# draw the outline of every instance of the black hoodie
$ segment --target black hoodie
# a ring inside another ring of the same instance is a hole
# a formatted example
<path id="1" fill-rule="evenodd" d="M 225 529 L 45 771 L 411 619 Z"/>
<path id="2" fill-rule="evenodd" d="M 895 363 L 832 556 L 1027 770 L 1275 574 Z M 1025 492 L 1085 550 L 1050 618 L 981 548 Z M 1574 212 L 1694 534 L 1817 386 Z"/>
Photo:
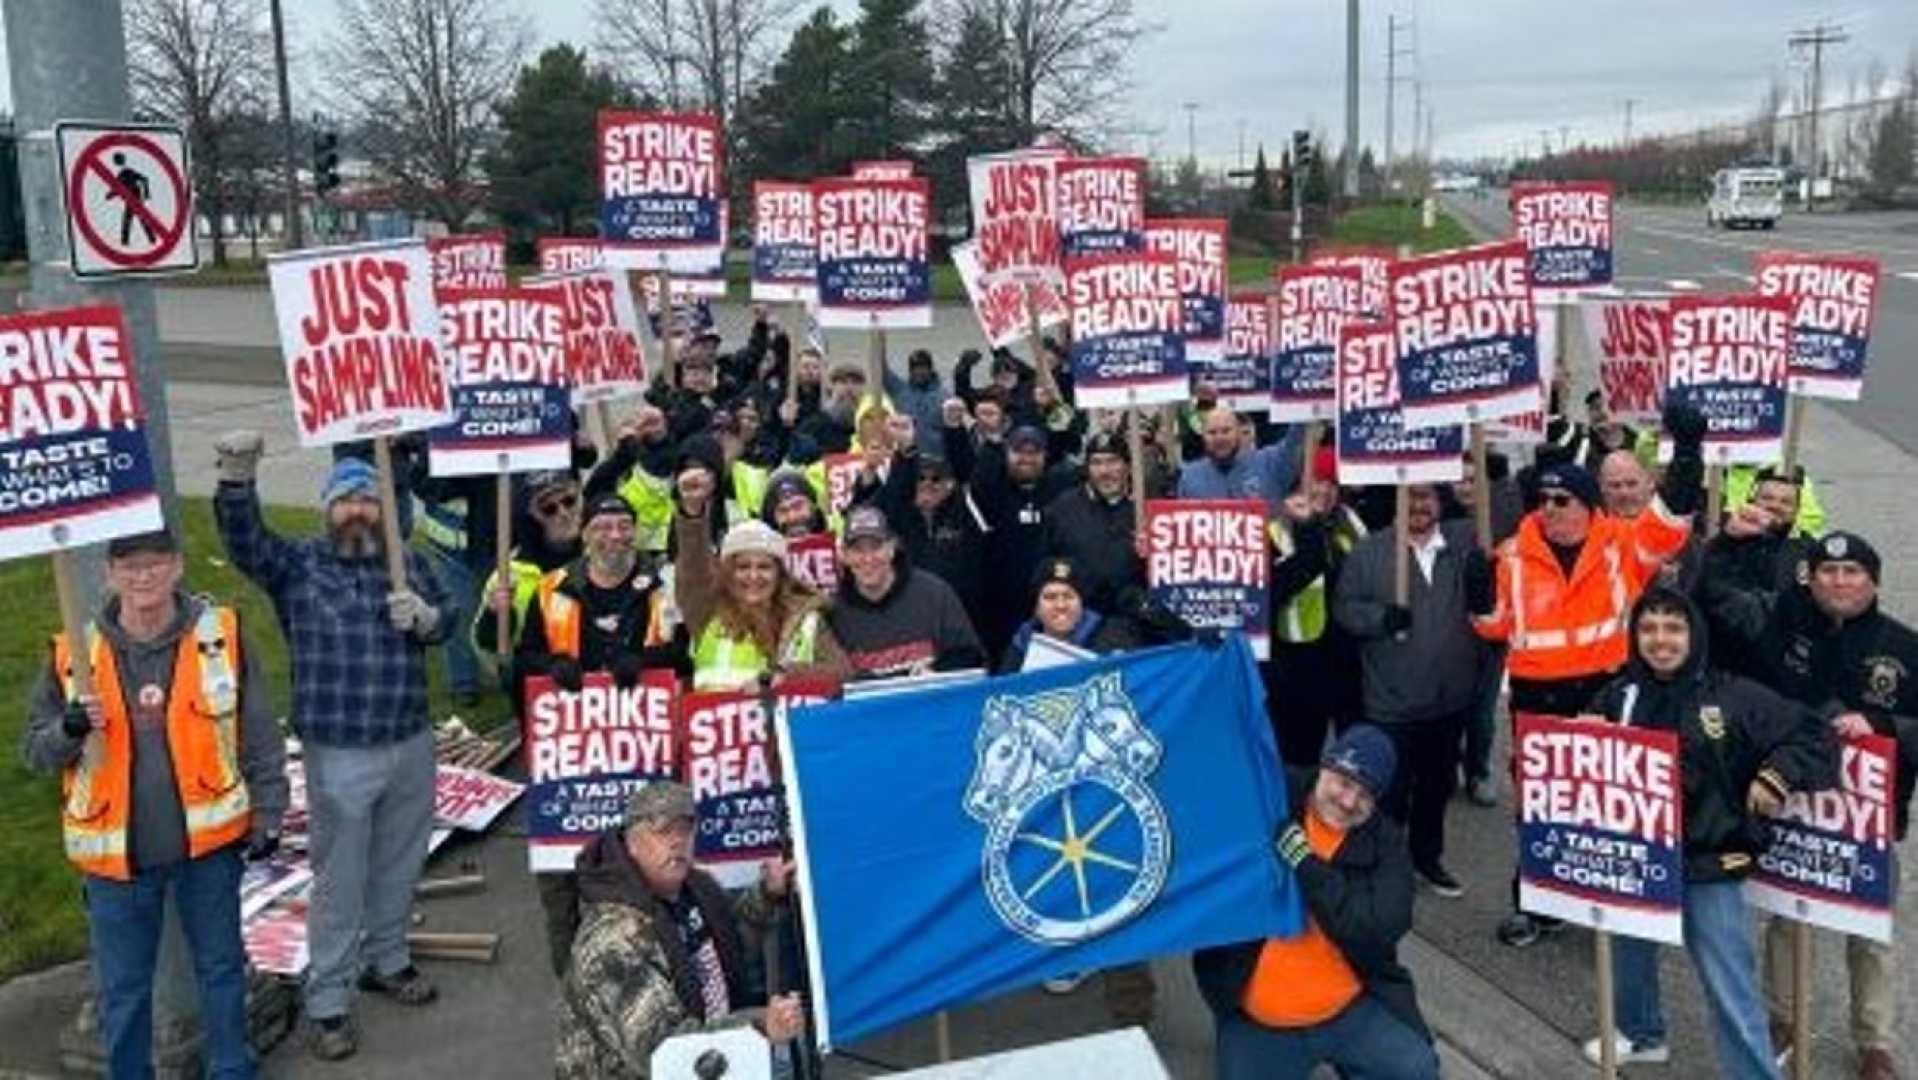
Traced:
<path id="1" fill-rule="evenodd" d="M 1837 746 L 1829 727 L 1809 711 L 1748 679 L 1709 668 L 1708 632 L 1701 613 L 1686 595 L 1664 586 L 1653 586 L 1634 605 L 1629 626 L 1631 649 L 1627 668 L 1602 691 L 1591 709 L 1616 723 L 1679 733 L 1687 880 L 1704 882 L 1743 878 L 1766 843 L 1765 823 L 1747 809 L 1748 792 L 1754 782 L 1767 785 L 1782 798 L 1793 791 L 1818 790 L 1836 786 Z M 1691 647 L 1680 670 L 1668 678 L 1654 674 L 1637 645 L 1637 629 L 1644 612 L 1651 606 L 1681 609 L 1690 627 Z"/>

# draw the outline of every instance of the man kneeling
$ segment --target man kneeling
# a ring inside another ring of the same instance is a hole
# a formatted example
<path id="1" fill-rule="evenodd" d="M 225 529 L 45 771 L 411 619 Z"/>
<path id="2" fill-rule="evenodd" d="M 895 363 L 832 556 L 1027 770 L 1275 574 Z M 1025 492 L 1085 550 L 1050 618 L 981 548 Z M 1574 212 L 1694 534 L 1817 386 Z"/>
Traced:
<path id="1" fill-rule="evenodd" d="M 1353 726 L 1327 749 L 1317 772 L 1288 774 L 1293 819 L 1276 839 L 1277 855 L 1293 868 L 1307 908 L 1307 924 L 1301 934 L 1201 951 L 1193 960 L 1201 991 L 1218 1019 L 1216 1056 L 1218 1080 L 1305 1080 L 1320 1063 L 1329 1063 L 1350 1075 L 1395 1080 L 1437 1080 L 1439 1061 L 1417 1006 L 1410 974 L 1396 961 L 1397 942 L 1410 930 L 1413 904 L 1412 872 L 1404 833 L 1388 816 L 1377 813 L 1377 800 L 1390 788 L 1397 763 L 1392 740 L 1375 726 Z"/>
<path id="2" fill-rule="evenodd" d="M 754 1024 L 776 1045 L 796 1038 L 802 1029 L 802 1013 L 797 995 L 777 995 L 764 1010 L 734 1011 L 745 994 L 746 958 L 739 925 L 742 920 L 766 926 L 788 891 L 793 864 L 772 859 L 762 864 L 762 884 L 735 901 L 691 861 L 696 815 L 691 789 L 675 781 L 652 781 L 632 794 L 623 830 L 602 834 L 577 860 L 582 919 L 561 991 L 555 1071 L 559 1080 L 646 1080 L 652 1054 L 664 1040 L 685 1033 Z"/>

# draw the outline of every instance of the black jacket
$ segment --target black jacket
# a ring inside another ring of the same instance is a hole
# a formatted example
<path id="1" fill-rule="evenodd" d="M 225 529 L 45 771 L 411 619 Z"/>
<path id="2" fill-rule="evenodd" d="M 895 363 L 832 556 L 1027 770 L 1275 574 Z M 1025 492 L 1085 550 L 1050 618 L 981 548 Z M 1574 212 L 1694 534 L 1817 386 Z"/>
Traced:
<path id="1" fill-rule="evenodd" d="M 910 565 L 941 577 L 958 596 L 976 629 L 987 615 L 987 531 L 985 518 L 974 503 L 967 485 L 955 485 L 951 494 L 930 516 L 920 511 L 915 502 L 920 464 L 917 452 L 895 454 L 889 474 L 871 498 L 885 514 L 892 529 L 897 533 Z"/>
<path id="2" fill-rule="evenodd" d="M 1897 838 L 1902 840 L 1908 831 L 1911 799 L 1918 776 L 1918 646 L 1918 633 L 1875 606 L 1841 624 L 1819 610 L 1807 587 L 1796 585 L 1779 593 L 1723 587 L 1709 552 L 1704 575 L 1706 604 L 1715 622 L 1751 649 L 1762 669 L 1762 679 L 1769 688 L 1812 709 L 1822 720 L 1853 711 L 1864 715 L 1876 733 L 1895 738 L 1898 748 L 1896 807 Z"/>
<path id="3" fill-rule="evenodd" d="M 1677 590 L 1655 585 L 1642 596 L 1632 611 L 1632 639 L 1641 614 L 1649 604 L 1682 604 L 1691 626 L 1691 648 L 1684 666 L 1670 678 L 1656 677 L 1635 646 L 1624 672 L 1602 691 L 1591 710 L 1614 722 L 1655 731 L 1679 733 L 1686 879 L 1703 882 L 1743 878 L 1767 843 L 1767 824 L 1747 810 L 1748 791 L 1755 781 L 1771 787 L 1781 798 L 1793 791 L 1818 790 L 1836 785 L 1836 744 L 1828 725 L 1805 709 L 1750 680 L 1709 668 L 1709 633 L 1697 608 Z"/>
<path id="4" fill-rule="evenodd" d="M 1698 564 L 1691 578 L 1713 628 L 1713 666 L 1764 682 L 1767 670 L 1763 661 L 1733 629 L 1720 624 L 1710 611 L 1714 600 L 1729 590 L 1775 596 L 1798 587 L 1815 542 L 1809 538 L 1768 532 L 1757 537 L 1739 538 L 1721 533 L 1698 547 Z"/>
<path id="5" fill-rule="evenodd" d="M 975 449 L 965 429 L 947 428 L 944 433 L 948 459 L 956 478 L 966 482 L 988 528 L 986 550 L 991 571 L 987 591 L 987 616 L 979 630 L 989 649 L 1002 649 L 1016 626 L 1031 614 L 1031 580 L 1045 553 L 1044 511 L 1054 499 L 1081 481 L 1077 469 L 1053 465 L 1031 483 L 1016 482 L 1007 472 L 1004 444 L 991 444 Z"/>
<path id="6" fill-rule="evenodd" d="M 1093 492 L 1089 483 L 1082 483 L 1054 498 L 1043 510 L 1042 541 L 1044 554 L 1072 559 L 1083 576 L 1082 599 L 1087 606 L 1099 610 L 1111 610 L 1126 590 L 1146 586 L 1145 569 L 1135 550 L 1135 506 L 1130 496 L 1110 502 Z"/>
<path id="7" fill-rule="evenodd" d="M 1409 851 L 1403 829 L 1380 811 L 1347 835 L 1330 863 L 1309 854 L 1294 871 L 1310 917 L 1341 951 L 1372 997 L 1403 1022 L 1429 1039 L 1409 971 L 1397 961 L 1397 943 L 1411 929 L 1414 891 Z M 1244 990 L 1255 969 L 1265 941 L 1257 940 L 1198 951 L 1192 961 L 1201 993 L 1216 1015 L 1239 1014 Z M 1288 770 L 1287 782 L 1292 820 L 1298 820 L 1316 783 L 1317 771 Z"/>
<path id="8" fill-rule="evenodd" d="M 654 594 L 662 585 L 654 576 L 637 567 L 629 577 L 628 588 L 589 592 L 584 586 L 587 571 L 583 560 L 568 565 L 557 591 L 581 603 L 579 668 L 587 672 L 608 670 L 618 656 L 637 656 L 643 669 L 670 669 L 685 677 L 691 674 L 686 628 L 682 625 L 674 628 L 668 643 L 647 645 L 649 621 Z M 523 681 L 527 676 L 548 673 L 555 655 L 547 635 L 543 611 L 536 595 L 527 607 L 522 628 L 515 648 L 514 701 L 523 701 Z"/>

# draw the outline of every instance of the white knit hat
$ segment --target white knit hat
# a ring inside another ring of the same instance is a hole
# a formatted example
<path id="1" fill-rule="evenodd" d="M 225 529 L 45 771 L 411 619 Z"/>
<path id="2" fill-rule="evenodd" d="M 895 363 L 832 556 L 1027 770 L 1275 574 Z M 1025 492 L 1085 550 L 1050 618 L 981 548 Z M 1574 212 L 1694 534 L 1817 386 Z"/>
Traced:
<path id="1" fill-rule="evenodd" d="M 725 534 L 721 545 L 720 556 L 723 560 L 739 554 L 752 553 L 768 556 L 783 565 L 787 552 L 787 540 L 774 529 L 758 519 L 748 519 L 732 525 Z"/>

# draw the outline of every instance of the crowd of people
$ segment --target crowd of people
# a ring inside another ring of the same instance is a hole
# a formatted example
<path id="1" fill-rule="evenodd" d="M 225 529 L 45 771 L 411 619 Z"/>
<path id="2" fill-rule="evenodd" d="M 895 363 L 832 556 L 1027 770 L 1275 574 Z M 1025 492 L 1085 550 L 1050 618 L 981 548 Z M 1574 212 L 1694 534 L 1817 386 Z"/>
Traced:
<path id="1" fill-rule="evenodd" d="M 332 1061 L 357 1051 L 356 992 L 425 1007 L 437 992 L 407 951 L 406 923 L 433 821 L 427 652 L 442 649 L 452 692 L 472 700 L 492 681 L 516 705 L 529 675 L 575 689 L 594 671 L 624 686 L 664 669 L 698 690 L 754 688 L 776 675 L 866 679 L 966 670 L 1019 672 L 1037 634 L 1101 654 L 1183 639 L 1193 631 L 1149 598 L 1135 500 L 1253 498 L 1267 507 L 1272 657 L 1261 664 L 1270 723 L 1292 801 L 1272 853 L 1298 880 L 1309 917 L 1303 935 L 1201 952 L 1193 961 L 1217 1022 L 1220 1077 L 1304 1076 L 1324 1061 L 1357 1076 L 1435 1077 L 1438 1060 L 1398 950 L 1420 891 L 1443 902 L 1467 889 L 1446 865 L 1446 816 L 1455 796 L 1497 805 L 1497 718 L 1507 709 L 1679 732 L 1682 747 L 1686 941 L 1710 1007 L 1724 1076 L 1776 1077 L 1789 1032 L 1792 954 L 1773 919 L 1761 972 L 1740 889 L 1763 830 L 1790 794 L 1836 784 L 1836 737 L 1874 731 L 1899 742 L 1897 834 L 1903 838 L 1918 757 L 1918 638 L 1876 604 L 1880 559 L 1861 535 L 1826 529 L 1803 471 L 1734 469 L 1722 521 L 1704 519 L 1701 416 L 1673 408 L 1657 432 L 1556 414 L 1523 469 L 1496 453 L 1459 484 L 1342 488 L 1332 446 L 1221 406 L 1210 386 L 1165 416 L 1077 410 L 1063 348 L 1048 341 L 1031 363 L 1004 351 L 962 353 L 948 388 L 929 353 L 829 364 L 758 311 L 747 340 L 728 353 L 715 332 L 684 334 L 673 371 L 615 423 L 602 453 L 581 435 L 572 467 L 515 479 L 506 577 L 499 577 L 488 488 L 434 479 L 401 439 L 395 457 L 410 538 L 401 581 L 389 573 L 376 471 L 353 449 L 339 455 L 320 495 L 326 527 L 315 537 L 283 538 L 263 518 L 255 479 L 263 440 L 240 431 L 219 440 L 215 515 L 228 559 L 271 599 L 292 659 L 292 726 L 304 753 L 314 872 L 304 1013 L 311 1052 Z M 27 760 L 66 775 L 66 849 L 85 876 L 103 1028 L 116 1076 L 144 1074 L 154 945 L 169 887 L 186 917 L 216 1075 L 250 1076 L 235 884 L 243 861 L 272 853 L 287 795 L 283 748 L 248 641 L 267 631 L 189 593 L 176 533 L 115 540 L 108 555 L 110 593 L 88 636 L 92 687 L 76 684 L 68 640 L 56 640 L 29 712 Z M 755 983 L 752 943 L 791 892 L 791 864 L 770 860 L 754 889 L 729 896 L 692 861 L 695 804 L 685 786 L 661 780 L 633 795 L 625 824 L 586 849 L 574 873 L 539 875 L 549 961 L 561 984 L 556 1072 L 563 1077 L 643 1077 L 660 1040 L 687 1031 L 752 1022 L 775 1044 L 801 1035 L 802 1001 Z M 1846 949 L 1860 1077 L 1893 1077 L 1896 1024 L 1889 948 L 1853 937 Z M 1625 940 L 1618 947 L 1618 1054 L 1626 1062 L 1666 1058 L 1653 945 Z M 1149 967 L 1104 973 L 1114 1020 L 1147 1023 L 1155 1006 Z M 830 535 L 839 578 L 808 583 L 788 567 L 789 546 Z M 1519 908 L 1495 934 L 1519 950 L 1563 928 Z M 824 456 L 851 453 L 861 462 L 848 504 L 836 506 Z M 1483 484 L 1491 536 L 1472 519 Z"/>

